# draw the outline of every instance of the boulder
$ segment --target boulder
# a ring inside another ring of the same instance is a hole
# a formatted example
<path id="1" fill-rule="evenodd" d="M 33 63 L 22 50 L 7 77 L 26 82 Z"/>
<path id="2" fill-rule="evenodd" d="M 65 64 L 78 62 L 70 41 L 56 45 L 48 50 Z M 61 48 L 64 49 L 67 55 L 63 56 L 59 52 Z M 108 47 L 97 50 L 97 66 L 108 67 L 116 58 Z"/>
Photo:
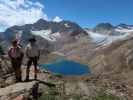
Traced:
<path id="1" fill-rule="evenodd" d="M 32 99 L 32 94 L 33 88 L 34 90 L 37 83 L 38 85 L 38 82 L 34 81 L 30 82 L 23 83 L 25 82 L 21 83 L 17 83 L 4 88 L 0 88 L 0 100 L 28 100 L 30 99 L 27 99 L 31 97 Z"/>

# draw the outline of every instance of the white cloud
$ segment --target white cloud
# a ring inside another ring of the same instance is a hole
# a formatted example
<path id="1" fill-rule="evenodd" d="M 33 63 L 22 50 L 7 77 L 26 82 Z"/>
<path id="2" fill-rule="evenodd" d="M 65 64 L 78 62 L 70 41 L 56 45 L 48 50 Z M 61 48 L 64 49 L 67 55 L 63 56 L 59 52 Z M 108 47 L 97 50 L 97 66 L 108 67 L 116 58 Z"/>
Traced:
<path id="1" fill-rule="evenodd" d="M 24 5 L 25 1 L 26 0 L 16 0 L 19 6 L 20 5 Z"/>
<path id="2" fill-rule="evenodd" d="M 57 16 L 52 20 L 55 22 L 61 22 L 63 20 L 58 16 Z"/>
<path id="3" fill-rule="evenodd" d="M 0 31 L 4 31 L 5 29 L 14 25 L 18 25 L 31 24 L 35 22 L 41 18 L 46 19 L 44 20 L 48 20 L 48 18 L 46 14 L 44 13 L 43 8 L 44 10 L 44 5 L 40 4 L 42 3 L 37 2 L 33 2 L 29 0 L 0 0 Z"/>

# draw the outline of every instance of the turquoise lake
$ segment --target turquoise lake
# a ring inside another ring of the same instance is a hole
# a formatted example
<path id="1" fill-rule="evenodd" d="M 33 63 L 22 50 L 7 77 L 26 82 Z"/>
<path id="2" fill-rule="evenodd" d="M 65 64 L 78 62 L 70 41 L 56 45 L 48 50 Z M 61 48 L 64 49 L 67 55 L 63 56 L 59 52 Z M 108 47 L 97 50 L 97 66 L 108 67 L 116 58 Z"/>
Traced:
<path id="1" fill-rule="evenodd" d="M 62 59 L 64 60 L 58 60 L 54 62 L 47 64 L 43 64 L 39 65 L 42 67 L 40 68 L 43 68 L 49 71 L 50 72 L 57 73 L 63 75 L 71 75 L 69 76 L 74 75 L 79 75 L 77 76 L 82 75 L 87 75 L 91 73 L 91 72 L 88 66 L 86 65 L 84 65 L 74 61 L 66 60 Z"/>

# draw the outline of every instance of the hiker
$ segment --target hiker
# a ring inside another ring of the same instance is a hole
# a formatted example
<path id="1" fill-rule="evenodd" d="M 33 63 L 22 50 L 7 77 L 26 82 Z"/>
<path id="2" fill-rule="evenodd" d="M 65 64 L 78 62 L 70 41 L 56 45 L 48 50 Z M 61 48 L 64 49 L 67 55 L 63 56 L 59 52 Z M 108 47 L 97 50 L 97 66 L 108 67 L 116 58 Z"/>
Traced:
<path id="1" fill-rule="evenodd" d="M 12 45 L 9 50 L 8 53 L 9 56 L 11 61 L 12 67 L 15 73 L 16 81 L 17 82 L 21 82 L 22 81 L 21 72 L 21 66 L 24 54 L 22 48 L 18 45 L 18 41 L 17 40 L 13 40 L 12 43 Z"/>
<path id="2" fill-rule="evenodd" d="M 29 41 L 29 43 L 26 48 L 26 55 L 28 59 L 26 73 L 26 80 L 24 81 L 29 81 L 29 76 L 30 68 L 33 62 L 34 68 L 34 72 L 35 70 L 34 74 L 34 78 L 36 81 L 37 77 L 37 70 L 38 72 L 37 68 L 38 62 L 40 55 L 40 51 L 36 43 L 36 39 L 34 38 L 30 38 Z"/>

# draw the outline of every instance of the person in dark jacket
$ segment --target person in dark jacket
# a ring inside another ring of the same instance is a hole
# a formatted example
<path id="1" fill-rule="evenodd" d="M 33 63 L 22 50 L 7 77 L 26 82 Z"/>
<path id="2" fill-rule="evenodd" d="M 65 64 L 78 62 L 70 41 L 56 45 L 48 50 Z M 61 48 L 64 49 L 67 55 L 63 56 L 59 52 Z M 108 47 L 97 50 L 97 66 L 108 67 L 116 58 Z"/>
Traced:
<path id="1" fill-rule="evenodd" d="M 12 66 L 13 70 L 14 69 L 16 80 L 17 82 L 21 82 L 22 81 L 21 72 L 21 66 L 24 54 L 22 48 L 18 45 L 18 41 L 17 40 L 13 40 L 12 43 L 12 45 L 9 49 L 8 54 L 10 58 Z"/>

